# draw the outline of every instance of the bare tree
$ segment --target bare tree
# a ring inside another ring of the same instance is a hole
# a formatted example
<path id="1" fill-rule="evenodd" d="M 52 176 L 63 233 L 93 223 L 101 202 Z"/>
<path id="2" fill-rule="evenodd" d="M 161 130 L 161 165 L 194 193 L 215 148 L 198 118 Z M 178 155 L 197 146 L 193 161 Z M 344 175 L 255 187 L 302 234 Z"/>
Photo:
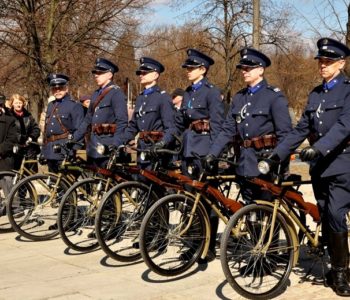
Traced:
<path id="1" fill-rule="evenodd" d="M 233 89 L 237 87 L 235 84 L 236 80 L 236 66 L 240 49 L 245 46 L 250 46 L 252 42 L 253 4 L 251 0 L 239 0 L 235 1 L 225 0 L 206 0 L 201 3 L 200 7 L 195 8 L 190 12 L 193 20 L 197 22 L 201 27 L 203 31 L 207 33 L 207 40 L 199 47 L 218 59 L 218 63 L 223 64 L 224 72 L 221 82 L 217 82 L 223 89 L 226 100 L 229 101 Z M 279 5 L 280 1 L 269 0 L 260 1 L 262 6 L 261 13 L 261 29 L 260 44 L 272 44 L 284 50 L 284 42 L 288 39 L 288 25 L 289 17 L 286 5 Z"/>
<path id="2" fill-rule="evenodd" d="M 98 55 L 110 56 L 119 40 L 125 31 L 134 29 L 137 25 L 137 14 L 144 9 L 149 0 L 128 0 L 124 1 L 102 0 L 1 0 L 0 5 L 0 60 L 6 67 L 2 70 L 1 79 L 2 88 L 7 89 L 9 81 L 16 84 L 17 92 L 26 92 L 30 98 L 38 103 L 40 112 L 44 104 L 43 99 L 47 99 L 47 90 L 45 81 L 48 73 L 55 71 L 59 71 L 67 73 L 73 77 L 73 88 L 86 82 L 93 60 Z"/>
<path id="3" fill-rule="evenodd" d="M 340 41 L 344 41 L 349 48 L 350 46 L 350 2 L 346 0 L 314 0 L 312 7 L 312 15 L 306 14 L 302 12 L 296 7 L 294 7 L 297 13 L 297 17 L 303 19 L 306 24 L 304 27 L 313 34 L 315 42 L 319 37 L 332 37 Z M 345 72 L 350 77 L 350 60 L 348 57 Z"/>

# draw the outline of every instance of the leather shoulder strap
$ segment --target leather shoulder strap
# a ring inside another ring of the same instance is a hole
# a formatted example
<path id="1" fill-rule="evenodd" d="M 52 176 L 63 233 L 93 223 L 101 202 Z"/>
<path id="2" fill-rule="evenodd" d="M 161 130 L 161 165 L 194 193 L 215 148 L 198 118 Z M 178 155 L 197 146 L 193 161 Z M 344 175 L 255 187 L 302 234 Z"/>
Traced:
<path id="1" fill-rule="evenodd" d="M 93 105 L 93 112 L 94 112 L 96 108 L 103 99 L 105 96 L 114 86 L 110 86 L 108 87 L 101 93 L 96 100 Z"/>

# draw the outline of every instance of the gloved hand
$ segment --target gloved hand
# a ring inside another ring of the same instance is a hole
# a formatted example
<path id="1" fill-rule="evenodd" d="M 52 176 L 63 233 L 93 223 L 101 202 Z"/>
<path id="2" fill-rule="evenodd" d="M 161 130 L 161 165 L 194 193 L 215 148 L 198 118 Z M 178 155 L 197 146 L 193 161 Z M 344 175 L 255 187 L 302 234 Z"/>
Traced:
<path id="1" fill-rule="evenodd" d="M 217 165 L 217 161 L 215 156 L 212 154 L 210 154 L 206 156 L 204 160 L 204 167 L 207 172 L 212 172 L 216 169 Z"/>
<path id="2" fill-rule="evenodd" d="M 321 156 L 322 155 L 320 151 L 314 147 L 310 146 L 308 146 L 303 149 L 300 154 L 300 159 L 303 161 L 310 161 L 315 159 Z"/>
<path id="3" fill-rule="evenodd" d="M 166 144 L 165 141 L 160 141 L 154 144 L 150 147 L 150 150 L 153 155 L 157 155 L 157 150 L 162 149 L 164 148 Z"/>
<path id="4" fill-rule="evenodd" d="M 281 160 L 277 153 L 272 153 L 266 158 L 269 160 L 276 162 L 280 162 Z"/>
<path id="5" fill-rule="evenodd" d="M 117 147 L 115 145 L 111 144 L 107 146 L 108 152 L 109 153 L 113 152 Z"/>

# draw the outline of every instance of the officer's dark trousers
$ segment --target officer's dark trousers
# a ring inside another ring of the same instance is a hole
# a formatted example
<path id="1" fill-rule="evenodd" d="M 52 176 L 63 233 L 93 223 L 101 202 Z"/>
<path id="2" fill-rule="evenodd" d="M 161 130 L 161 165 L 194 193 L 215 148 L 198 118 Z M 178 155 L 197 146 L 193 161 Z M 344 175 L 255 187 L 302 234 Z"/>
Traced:
<path id="1" fill-rule="evenodd" d="M 193 179 L 198 179 L 199 175 L 203 172 L 203 168 L 199 159 L 191 158 L 184 158 L 182 162 L 182 173 L 187 176 Z M 204 206 L 208 214 L 210 222 L 211 228 L 211 232 L 209 248 L 214 254 L 215 252 L 216 238 L 218 227 L 219 220 L 218 217 L 208 204 L 204 201 L 203 202 Z M 193 174 L 189 174 L 188 171 L 188 166 L 190 165 L 194 166 L 194 169 L 195 173 Z M 195 193 L 195 190 L 191 189 L 189 189 L 190 192 Z"/>
<path id="2" fill-rule="evenodd" d="M 334 232 L 347 232 L 348 230 L 346 222 L 346 215 L 350 208 L 350 173 L 349 173 L 323 178 L 316 176 L 312 176 L 312 182 L 314 193 L 322 218 L 322 223 L 328 225 L 328 229 Z"/>
<path id="3" fill-rule="evenodd" d="M 254 200 L 271 200 L 273 196 L 272 195 L 269 191 L 263 190 L 262 191 L 261 187 L 250 182 L 249 183 L 249 178 L 245 178 L 248 180 L 243 179 L 239 180 L 238 184 L 239 184 L 240 188 L 240 192 L 244 201 L 247 205 L 252 204 Z M 265 179 L 271 182 L 271 178 L 269 176 L 265 176 L 261 175 L 263 176 L 258 176 L 258 178 Z"/>
<path id="4" fill-rule="evenodd" d="M 47 163 L 49 172 L 56 173 L 60 172 L 59 171 L 59 166 L 61 165 L 62 161 L 60 160 L 49 160 L 48 158 Z"/>
<path id="5" fill-rule="evenodd" d="M 88 161 L 87 159 L 88 164 L 92 165 L 99 168 L 106 168 L 108 162 L 108 158 L 107 157 L 97 158 L 88 157 Z"/>
<path id="6" fill-rule="evenodd" d="M 330 279 L 331 277 L 330 283 L 335 293 L 341 296 L 350 296 L 350 288 L 348 282 L 349 251 L 348 242 L 348 230 L 346 222 L 346 215 L 350 207 L 350 173 L 322 178 L 318 176 L 312 176 L 312 181 L 314 193 L 316 197 L 322 220 L 322 231 L 323 239 L 327 245 L 329 256 L 330 256 L 331 266 Z"/>

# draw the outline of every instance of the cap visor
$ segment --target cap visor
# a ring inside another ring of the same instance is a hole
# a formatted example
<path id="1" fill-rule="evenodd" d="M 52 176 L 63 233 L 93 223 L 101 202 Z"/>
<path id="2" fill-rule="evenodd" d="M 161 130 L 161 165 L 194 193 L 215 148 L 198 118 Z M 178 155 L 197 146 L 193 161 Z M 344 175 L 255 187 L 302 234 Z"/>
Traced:
<path id="1" fill-rule="evenodd" d="M 91 73 L 93 74 L 100 73 L 104 73 L 111 72 L 111 70 L 102 68 L 96 68 L 92 70 Z"/>

